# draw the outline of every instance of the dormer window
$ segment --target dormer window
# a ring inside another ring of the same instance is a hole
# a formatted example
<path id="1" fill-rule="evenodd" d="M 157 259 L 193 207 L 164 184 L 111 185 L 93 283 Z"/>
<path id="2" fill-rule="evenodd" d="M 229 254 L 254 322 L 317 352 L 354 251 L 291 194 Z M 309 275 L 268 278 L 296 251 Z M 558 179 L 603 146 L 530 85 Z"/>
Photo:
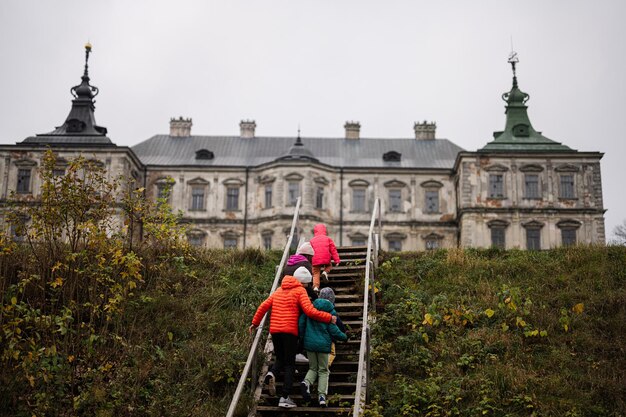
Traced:
<path id="1" fill-rule="evenodd" d="M 209 160 L 214 159 L 214 153 L 211 151 L 205 149 L 201 149 L 201 150 L 196 151 L 196 159 L 199 160 Z"/>
<path id="2" fill-rule="evenodd" d="M 394 151 L 390 151 L 384 154 L 383 155 L 383 161 L 388 162 L 401 162 L 401 153 Z"/>

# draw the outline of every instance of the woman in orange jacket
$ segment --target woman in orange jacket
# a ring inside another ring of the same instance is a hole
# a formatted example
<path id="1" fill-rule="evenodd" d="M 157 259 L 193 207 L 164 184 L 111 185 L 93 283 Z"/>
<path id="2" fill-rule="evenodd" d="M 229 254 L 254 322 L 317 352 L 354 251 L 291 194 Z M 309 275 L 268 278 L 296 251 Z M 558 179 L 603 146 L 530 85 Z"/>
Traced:
<path id="1" fill-rule="evenodd" d="M 317 310 L 311 302 L 301 282 L 307 283 L 311 281 L 312 275 L 306 268 L 300 267 L 294 272 L 294 276 L 285 276 L 280 287 L 265 300 L 258 308 L 254 316 L 249 331 L 252 332 L 259 324 L 266 312 L 271 308 L 270 323 L 270 329 L 276 360 L 271 369 L 265 377 L 265 382 L 271 395 L 276 395 L 275 376 L 283 367 L 285 374 L 279 407 L 288 408 L 296 407 L 295 403 L 288 397 L 293 383 L 293 376 L 298 340 L 298 321 L 301 311 L 314 320 L 329 323 L 336 323 L 336 318 L 329 313 Z"/>

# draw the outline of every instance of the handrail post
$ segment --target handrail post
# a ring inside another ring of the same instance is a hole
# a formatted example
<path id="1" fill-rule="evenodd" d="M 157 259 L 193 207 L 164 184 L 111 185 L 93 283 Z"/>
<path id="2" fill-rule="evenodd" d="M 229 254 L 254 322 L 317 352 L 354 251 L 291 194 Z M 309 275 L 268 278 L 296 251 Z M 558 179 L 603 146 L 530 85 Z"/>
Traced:
<path id="1" fill-rule="evenodd" d="M 226 417 L 233 417 L 243 391 L 248 375 L 253 368 L 255 368 L 254 363 L 256 359 L 258 351 L 258 345 L 260 341 L 265 322 L 268 317 L 267 312 L 262 319 L 259 326 L 256 331 L 252 345 L 245 365 L 241 375 L 236 389 L 227 412 Z M 276 270 L 274 279 L 270 294 L 274 292 L 278 285 L 280 279 L 280 275 L 286 261 L 293 238 L 294 230 L 298 221 L 301 202 L 301 198 L 298 197 L 294 211 L 290 232 L 282 256 L 281 261 Z"/>
<path id="2" fill-rule="evenodd" d="M 369 380 L 369 299 L 371 294 L 373 304 L 375 305 L 375 287 L 373 282 L 370 289 L 370 276 L 373 271 L 374 262 L 372 260 L 373 249 L 377 248 L 377 244 L 374 240 L 374 230 L 377 218 L 379 231 L 381 227 L 380 212 L 380 200 L 376 198 L 373 210 L 368 235 L 368 244 L 367 248 L 363 302 L 363 311 L 361 337 L 361 341 L 359 351 L 359 358 L 353 417 L 360 417 L 363 411 L 363 407 L 367 401 Z"/>

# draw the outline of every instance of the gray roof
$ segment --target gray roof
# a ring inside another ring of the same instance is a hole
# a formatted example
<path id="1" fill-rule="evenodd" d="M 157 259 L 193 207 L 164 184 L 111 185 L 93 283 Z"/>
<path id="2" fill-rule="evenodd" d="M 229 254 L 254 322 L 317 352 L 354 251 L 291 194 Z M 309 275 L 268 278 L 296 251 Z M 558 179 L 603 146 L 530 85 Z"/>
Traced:
<path id="1" fill-rule="evenodd" d="M 115 146 L 111 139 L 104 135 L 82 136 L 73 136 L 71 135 L 59 136 L 43 134 L 26 138 L 24 141 L 18 143 L 18 144 L 39 145 L 62 146 Z"/>
<path id="2" fill-rule="evenodd" d="M 143 164 L 150 165 L 177 166 L 256 166 L 287 157 L 296 141 L 296 137 L 265 137 L 243 138 L 236 136 L 202 136 L 174 137 L 167 135 L 156 135 L 151 138 L 131 147 Z M 452 169 L 457 155 L 463 149 L 446 139 L 427 140 L 405 139 L 383 139 L 301 138 L 304 148 L 310 150 L 313 158 L 321 163 L 336 167 L 384 167 Z M 383 161 L 383 154 L 393 151 L 401 154 L 401 162 Z M 196 159 L 196 152 L 205 149 L 215 154 L 213 159 Z"/>

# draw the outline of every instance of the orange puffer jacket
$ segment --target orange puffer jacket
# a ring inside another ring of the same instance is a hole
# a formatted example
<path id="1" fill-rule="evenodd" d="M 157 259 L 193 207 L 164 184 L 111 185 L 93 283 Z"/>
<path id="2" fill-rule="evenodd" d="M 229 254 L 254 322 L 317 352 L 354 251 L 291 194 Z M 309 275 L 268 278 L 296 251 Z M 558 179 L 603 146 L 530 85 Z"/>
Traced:
<path id="1" fill-rule="evenodd" d="M 285 276 L 280 287 L 261 304 L 254 315 L 252 322 L 253 326 L 258 326 L 264 315 L 272 307 L 270 318 L 270 333 L 286 333 L 298 336 L 298 321 L 301 311 L 314 320 L 329 323 L 332 318 L 330 313 L 317 310 L 313 305 L 308 297 L 305 289 L 297 279 L 292 276 Z"/>

